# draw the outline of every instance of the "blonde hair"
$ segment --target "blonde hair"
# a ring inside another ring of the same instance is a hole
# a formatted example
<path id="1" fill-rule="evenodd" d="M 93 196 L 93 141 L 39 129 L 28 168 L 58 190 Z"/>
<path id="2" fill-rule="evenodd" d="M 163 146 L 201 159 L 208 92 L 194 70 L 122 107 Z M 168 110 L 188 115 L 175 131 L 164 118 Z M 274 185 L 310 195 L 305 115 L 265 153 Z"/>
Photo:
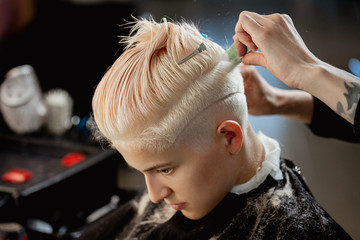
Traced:
<path id="1" fill-rule="evenodd" d="M 210 111 L 212 105 L 217 105 L 221 102 L 222 114 L 233 112 L 229 116 L 245 124 L 247 119 L 247 112 L 245 98 L 243 94 L 243 84 L 241 75 L 236 67 L 230 62 L 223 48 L 201 35 L 198 29 L 193 23 L 181 22 L 174 23 L 165 21 L 158 23 L 151 19 L 136 19 L 128 37 L 123 38 L 122 43 L 126 44 L 124 53 L 119 57 L 105 74 L 96 89 L 92 102 L 94 118 L 98 128 L 104 137 L 115 147 L 121 146 L 139 149 L 151 149 L 155 151 L 160 151 L 172 145 L 179 136 L 197 117 L 202 115 L 203 125 L 217 114 Z M 203 42 L 207 49 L 179 66 L 177 62 L 196 49 Z M 229 98 L 233 100 L 224 101 Z"/>

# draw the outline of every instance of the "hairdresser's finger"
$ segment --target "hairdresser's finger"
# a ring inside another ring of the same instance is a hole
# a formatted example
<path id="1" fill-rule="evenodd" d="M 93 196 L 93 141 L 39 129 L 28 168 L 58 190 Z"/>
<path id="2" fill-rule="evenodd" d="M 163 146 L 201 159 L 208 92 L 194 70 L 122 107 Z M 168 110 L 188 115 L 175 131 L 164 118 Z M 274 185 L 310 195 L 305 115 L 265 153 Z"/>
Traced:
<path id="1" fill-rule="evenodd" d="M 255 12 L 245 11 L 244 11 L 240 13 L 239 18 L 240 19 L 244 17 L 247 17 L 251 19 L 256 22 L 259 26 L 263 26 L 267 20 L 266 17 L 268 15 L 262 15 Z"/>
<path id="2" fill-rule="evenodd" d="M 282 25 L 283 24 L 287 24 L 294 25 L 292 20 L 290 16 L 286 14 L 282 14 L 276 13 L 275 14 L 271 14 L 266 16 L 266 19 L 272 20 L 262 23 L 265 25 L 270 24 L 274 24 L 274 23 Z"/>
<path id="3" fill-rule="evenodd" d="M 245 94 L 248 92 L 251 86 L 251 74 L 252 69 L 251 69 L 253 66 L 246 65 L 242 63 L 241 62 L 238 66 L 239 71 L 240 70 L 243 80 L 244 84 L 244 88 Z"/>
<path id="4" fill-rule="evenodd" d="M 250 67 L 253 67 L 251 66 L 245 65 L 244 63 L 240 63 L 238 66 L 238 68 L 240 71 L 244 81 L 244 83 L 247 82 L 248 79 L 250 75 L 250 70 L 249 72 Z"/>
<path id="5" fill-rule="evenodd" d="M 258 52 L 250 52 L 243 57 L 242 62 L 247 65 L 259 65 L 264 67 L 267 68 L 267 62 L 263 54 L 264 53 Z"/>
<path id="6" fill-rule="evenodd" d="M 295 29 L 296 29 L 294 23 L 292 19 L 289 15 L 285 14 L 281 14 L 285 20 L 288 24 L 290 26 Z"/>
<path id="7" fill-rule="evenodd" d="M 238 34 L 233 36 L 234 42 L 239 56 L 243 56 L 246 52 L 246 50 L 245 46 L 246 46 L 252 50 L 255 51 L 258 49 L 257 45 L 254 43 L 251 37 L 248 33 L 244 32 L 240 34 Z"/>
<path id="8" fill-rule="evenodd" d="M 237 52 L 237 53 L 239 56 L 243 56 L 245 55 L 247 50 L 246 51 L 246 46 L 247 46 L 255 51 L 257 50 L 257 46 L 252 42 L 251 38 L 247 33 L 243 33 L 243 37 L 242 35 L 241 37 L 234 35 L 233 38 Z M 240 39 L 242 40 L 239 40 Z"/>
<path id="9" fill-rule="evenodd" d="M 244 11 L 240 13 L 238 23 L 242 23 L 238 25 L 236 25 L 235 32 L 236 32 L 242 28 L 243 28 L 245 32 L 248 32 L 251 36 L 254 34 L 259 33 L 259 31 L 262 31 L 264 25 L 267 20 L 265 16 L 252 12 Z"/>
<path id="10" fill-rule="evenodd" d="M 286 14 L 281 14 L 284 19 L 290 24 L 293 26 L 294 26 L 294 24 L 290 16 Z"/>
<path id="11" fill-rule="evenodd" d="M 235 35 L 234 34 L 233 39 L 236 49 L 238 56 L 244 56 L 246 52 L 246 47 L 240 40 L 239 42 L 239 38 Z"/>
<path id="12" fill-rule="evenodd" d="M 253 50 L 257 50 L 257 47 L 252 40 L 251 36 L 248 34 L 242 26 L 242 21 L 241 14 L 239 14 L 239 18 L 237 23 L 235 27 L 235 34 L 233 37 L 234 42 L 236 47 L 237 52 L 239 56 L 243 56 L 246 52 L 246 46 L 252 49 Z"/>
<path id="13" fill-rule="evenodd" d="M 255 42 L 253 40 L 253 36 L 255 36 L 262 31 L 262 25 L 254 19 L 251 15 L 257 16 L 250 12 L 241 12 L 239 16 L 239 19 L 236 25 L 235 30 L 235 36 L 238 37 L 239 41 L 246 45 L 255 52 L 257 50 L 257 46 Z"/>

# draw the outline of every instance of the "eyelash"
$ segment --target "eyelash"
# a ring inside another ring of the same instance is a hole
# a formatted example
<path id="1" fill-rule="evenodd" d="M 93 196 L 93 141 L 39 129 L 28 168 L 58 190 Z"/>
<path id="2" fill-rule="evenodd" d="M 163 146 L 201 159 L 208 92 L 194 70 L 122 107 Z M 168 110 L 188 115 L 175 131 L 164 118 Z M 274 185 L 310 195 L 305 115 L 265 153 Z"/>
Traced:
<path id="1" fill-rule="evenodd" d="M 173 172 L 173 168 L 164 168 L 166 169 L 162 169 L 158 170 L 158 172 L 163 174 L 166 175 L 171 175 Z"/>

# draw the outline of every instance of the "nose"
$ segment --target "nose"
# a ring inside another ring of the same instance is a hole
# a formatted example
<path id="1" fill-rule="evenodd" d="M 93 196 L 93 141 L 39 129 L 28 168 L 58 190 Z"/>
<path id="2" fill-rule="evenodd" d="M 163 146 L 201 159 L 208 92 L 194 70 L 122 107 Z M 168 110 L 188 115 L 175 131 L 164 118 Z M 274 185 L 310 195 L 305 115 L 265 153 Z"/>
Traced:
<path id="1" fill-rule="evenodd" d="M 166 198 L 171 195 L 172 191 L 170 187 L 169 187 L 160 180 L 155 177 L 157 176 L 145 176 L 145 179 L 149 195 L 150 199 L 153 203 L 159 203 L 165 198 Z"/>

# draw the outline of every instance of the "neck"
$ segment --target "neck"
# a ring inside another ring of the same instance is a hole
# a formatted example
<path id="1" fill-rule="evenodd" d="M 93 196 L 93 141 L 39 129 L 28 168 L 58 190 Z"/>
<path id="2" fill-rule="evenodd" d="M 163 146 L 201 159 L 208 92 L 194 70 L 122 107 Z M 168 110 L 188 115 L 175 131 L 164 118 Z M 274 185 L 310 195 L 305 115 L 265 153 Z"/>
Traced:
<path id="1" fill-rule="evenodd" d="M 239 164 L 239 168 L 237 184 L 243 184 L 249 180 L 255 175 L 265 158 L 265 149 L 263 145 L 256 134 L 253 130 L 249 124 L 245 136 L 247 141 L 244 141 L 242 149 L 240 153 L 239 160 L 240 158 Z"/>

